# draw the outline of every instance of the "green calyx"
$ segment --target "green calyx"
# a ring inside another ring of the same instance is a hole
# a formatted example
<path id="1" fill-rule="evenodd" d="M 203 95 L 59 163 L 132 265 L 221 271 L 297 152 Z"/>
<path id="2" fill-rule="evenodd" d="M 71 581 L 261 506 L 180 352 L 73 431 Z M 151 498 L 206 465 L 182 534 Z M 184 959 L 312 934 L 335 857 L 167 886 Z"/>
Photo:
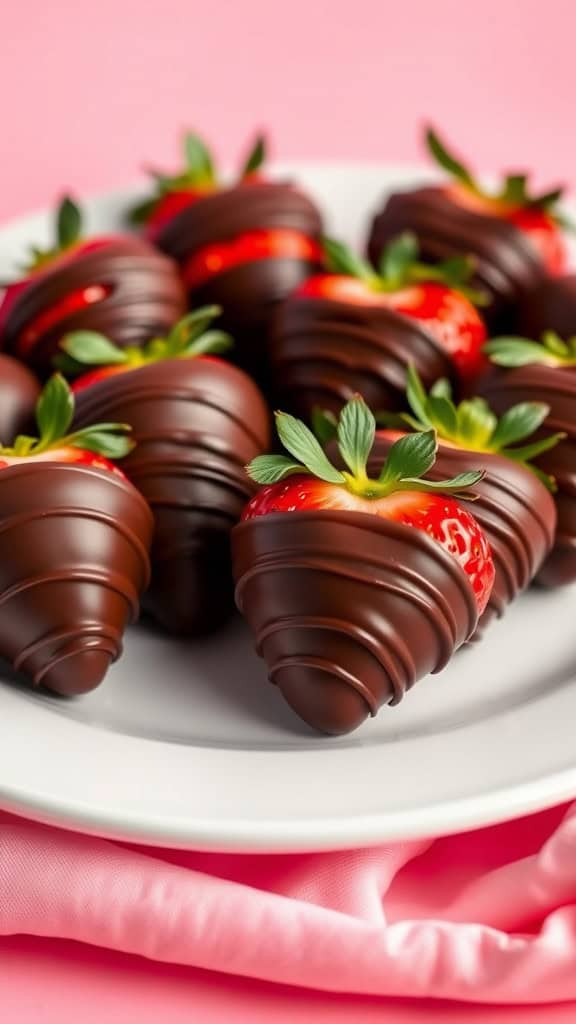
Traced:
<path id="1" fill-rule="evenodd" d="M 415 234 L 407 231 L 391 241 L 383 250 L 377 270 L 343 243 L 329 238 L 323 240 L 324 257 L 327 269 L 333 273 L 356 277 L 364 282 L 367 287 L 377 292 L 395 292 L 412 285 L 431 282 L 440 283 L 463 294 L 477 305 L 485 305 L 486 297 L 480 290 L 469 288 L 468 283 L 474 271 L 474 259 L 467 256 L 457 256 L 435 264 L 430 264 L 419 261 L 419 245 Z"/>
<path id="2" fill-rule="evenodd" d="M 273 484 L 295 474 L 307 474 L 328 483 L 341 486 L 358 496 L 368 499 L 379 499 L 400 491 L 443 492 L 462 498 L 473 498 L 467 489 L 477 483 L 484 475 L 482 471 L 462 473 L 451 479 L 433 482 L 422 478 L 434 464 L 437 448 L 436 434 L 432 429 L 402 437 L 392 446 L 377 479 L 370 479 L 367 474 L 368 459 L 373 447 L 376 428 L 375 418 L 362 398 L 357 395 L 344 406 L 337 421 L 336 434 L 339 453 L 347 469 L 342 472 L 331 463 L 313 432 L 301 421 L 283 412 L 276 412 L 276 424 L 278 435 L 288 455 L 266 455 L 255 458 L 247 467 L 248 475 L 259 484 Z"/>
<path id="3" fill-rule="evenodd" d="M 554 213 L 554 208 L 563 195 L 564 189 L 558 188 L 536 195 L 529 194 L 528 177 L 525 173 L 512 173 L 506 176 L 499 190 L 492 194 L 482 188 L 469 169 L 460 159 L 450 152 L 435 130 L 430 126 L 426 131 L 426 143 L 428 151 L 436 163 L 454 179 L 471 192 L 480 197 L 503 202 L 515 207 L 539 209 L 551 213 L 560 224 L 563 219 Z"/>
<path id="4" fill-rule="evenodd" d="M 134 224 L 146 223 L 160 201 L 168 194 L 181 191 L 208 192 L 215 190 L 218 186 L 218 177 L 215 162 L 209 147 L 198 135 L 188 132 L 183 137 L 183 152 L 184 160 L 182 170 L 176 174 L 171 176 L 151 168 L 147 169 L 154 182 L 154 190 L 152 196 L 132 209 L 129 214 L 130 221 Z M 241 166 L 238 181 L 244 181 L 259 170 L 267 159 L 267 145 L 265 136 L 258 134 Z"/>
<path id="5" fill-rule="evenodd" d="M 68 434 L 74 415 L 74 397 L 65 379 L 59 374 L 55 374 L 47 382 L 36 406 L 37 437 L 22 435 L 17 437 L 12 447 L 0 447 L 0 456 L 32 457 L 54 449 L 73 447 L 95 453 L 114 460 L 122 458 L 132 450 L 133 442 L 127 437 L 130 427 L 124 424 L 114 423 L 99 423 Z"/>
<path id="6" fill-rule="evenodd" d="M 484 398 L 476 397 L 465 400 L 456 405 L 452 400 L 450 383 L 445 379 L 438 380 L 427 393 L 416 370 L 409 366 L 406 398 L 412 412 L 398 415 L 381 414 L 377 417 L 379 422 L 388 426 L 408 426 L 415 431 L 434 430 L 439 438 L 464 449 L 501 455 L 524 465 L 538 475 L 550 490 L 556 490 L 553 480 L 529 462 L 554 447 L 566 435 L 558 433 L 522 446 L 544 422 L 550 410 L 549 406 L 540 402 L 523 402 L 512 407 L 498 419 Z"/>
<path id="7" fill-rule="evenodd" d="M 82 233 L 82 215 L 79 207 L 70 196 L 64 196 L 57 207 L 55 231 L 56 237 L 55 244 L 50 248 L 44 250 L 33 245 L 30 250 L 30 258 L 23 267 L 24 272 L 33 272 L 42 268 L 74 246 L 80 240 Z"/>
<path id="8" fill-rule="evenodd" d="M 576 336 L 563 341 L 556 332 L 548 331 L 543 334 L 540 342 L 520 337 L 511 336 L 495 338 L 484 345 L 483 350 L 495 365 L 510 368 L 534 364 L 541 364 L 555 367 L 570 366 L 576 366 Z"/>
<path id="9" fill-rule="evenodd" d="M 187 359 L 205 355 L 216 355 L 228 351 L 233 345 L 232 338 L 226 332 L 216 329 L 210 329 L 210 324 L 222 312 L 219 306 L 206 306 L 186 315 L 176 323 L 166 338 L 154 338 L 140 348 L 135 347 L 119 348 L 104 335 L 94 331 L 79 331 L 66 335 L 60 344 L 63 353 L 55 358 L 57 367 L 73 377 L 88 367 L 105 367 L 119 365 L 136 368 L 152 363 L 170 359 Z"/>

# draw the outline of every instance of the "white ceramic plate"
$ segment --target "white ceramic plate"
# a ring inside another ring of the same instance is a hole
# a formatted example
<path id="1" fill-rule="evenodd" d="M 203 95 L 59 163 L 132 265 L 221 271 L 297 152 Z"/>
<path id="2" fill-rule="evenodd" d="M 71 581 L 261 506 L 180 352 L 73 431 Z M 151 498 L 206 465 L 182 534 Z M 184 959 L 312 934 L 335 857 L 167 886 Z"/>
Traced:
<path id="1" fill-rule="evenodd" d="M 575 638 L 576 588 L 553 593 L 531 592 L 519 600 L 481 645 L 459 653 L 441 675 L 424 679 L 398 708 L 386 709 L 352 736 L 340 739 L 317 738 L 296 720 L 267 679 L 264 668 L 253 653 L 246 628 L 239 619 L 212 641 L 185 645 L 137 627 L 127 638 L 125 654 L 96 693 L 70 702 L 29 692 L 0 673 L 0 804 L 34 818 L 107 836 L 175 846 L 242 851 L 284 851 L 344 847 L 471 828 L 533 811 L 576 795 L 576 647 Z M 424 176 L 413 169 L 350 165 L 302 165 L 292 168 L 325 208 L 332 233 L 359 241 L 371 212 L 388 188 L 413 185 Z M 0 233 L 0 279 L 6 276 L 28 242 L 46 240 L 48 219 L 40 214 L 6 227 Z M 113 228 L 128 197 L 124 192 L 90 203 L 91 228 Z"/>

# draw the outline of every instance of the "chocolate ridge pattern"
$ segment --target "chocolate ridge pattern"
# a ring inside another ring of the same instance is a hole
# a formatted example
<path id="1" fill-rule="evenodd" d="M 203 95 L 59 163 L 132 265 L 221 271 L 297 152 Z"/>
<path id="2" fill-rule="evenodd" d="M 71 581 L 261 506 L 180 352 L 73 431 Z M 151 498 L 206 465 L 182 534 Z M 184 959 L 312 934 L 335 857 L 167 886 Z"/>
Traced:
<path id="1" fill-rule="evenodd" d="M 427 475 L 432 480 L 446 479 L 469 470 L 486 469 L 486 476 L 471 489 L 478 499 L 467 506 L 486 534 L 492 550 L 496 573 L 493 589 L 486 608 L 471 639 L 480 640 L 487 625 L 495 618 L 501 618 L 508 605 L 528 586 L 541 567 L 554 542 L 556 515 L 555 503 L 551 494 L 533 472 L 503 456 L 448 447 L 440 442 L 435 465 Z M 377 434 L 370 460 L 369 471 L 376 476 L 394 440 Z"/>
<path id="2" fill-rule="evenodd" d="M 447 377 L 456 385 L 453 365 L 448 355 L 422 325 L 406 316 L 381 306 L 354 306 L 327 299 L 294 295 L 278 311 L 271 344 L 271 354 L 276 402 L 283 408 L 308 419 L 315 405 L 336 412 L 356 393 L 360 393 L 371 407 L 380 410 L 395 410 L 404 407 L 408 364 L 413 363 L 427 388 L 439 377 Z"/>
<path id="3" fill-rule="evenodd" d="M 230 532 L 256 488 L 244 471 L 244 465 L 269 448 L 269 411 L 255 384 L 241 370 L 219 359 L 200 358 L 159 362 L 103 380 L 78 394 L 75 426 L 84 426 L 97 420 L 118 420 L 132 425 L 136 448 L 123 462 L 123 469 L 151 505 L 155 523 L 152 547 L 152 582 L 143 605 L 167 630 L 185 635 L 197 635 L 216 629 L 234 609 L 229 542 Z"/>
<path id="4" fill-rule="evenodd" d="M 266 662 L 270 677 L 299 716 L 318 731 L 336 734 L 350 732 L 385 703 L 398 703 L 407 689 L 427 673 L 441 671 L 453 653 L 472 634 L 477 624 L 477 608 L 472 587 L 457 561 L 430 538 L 416 530 L 365 513 L 326 511 L 276 513 L 242 522 L 231 532 L 237 605 L 252 629 L 257 649 Z"/>
<path id="5" fill-rule="evenodd" d="M 100 331 L 121 347 L 143 344 L 152 337 L 165 335 L 186 310 L 186 295 L 174 263 L 143 240 L 127 238 L 114 240 L 96 249 L 85 252 L 42 274 L 18 295 L 7 317 L 3 335 L 3 344 L 6 350 L 22 358 L 42 374 L 49 374 L 63 334 L 78 330 Z M 42 314 L 74 291 L 98 284 L 110 290 L 105 297 L 63 318 L 40 335 L 31 348 L 24 351 L 22 340 L 24 332 Z"/>
<path id="6" fill-rule="evenodd" d="M 35 461 L 6 468 L 0 474 L 0 651 L 18 671 L 25 673 L 35 686 L 43 685 L 66 696 L 83 693 L 99 685 L 110 664 L 121 655 L 124 629 L 138 616 L 140 595 L 148 584 L 150 572 L 148 553 L 152 532 L 152 516 L 145 502 L 129 482 L 107 471 L 73 464 Z"/>
<path id="7" fill-rule="evenodd" d="M 426 260 L 442 260 L 458 254 L 471 254 L 477 259 L 476 282 L 491 296 L 491 305 L 486 312 L 493 323 L 505 317 L 520 298 L 540 281 L 545 272 L 543 266 L 530 242 L 515 225 L 502 219 L 470 210 L 452 201 L 446 190 L 438 187 L 425 187 L 415 190 L 393 194 L 373 220 L 368 243 L 368 255 L 376 266 L 386 243 L 403 231 L 412 230 L 419 239 L 422 258 Z"/>
<path id="8" fill-rule="evenodd" d="M 494 368 L 481 382 L 480 389 L 496 412 L 500 414 L 516 403 L 526 401 L 541 401 L 550 405 L 550 413 L 539 436 L 543 436 L 549 432 L 565 432 L 568 436 L 554 448 L 534 461 L 542 470 L 556 478 L 558 489 L 556 496 L 558 522 L 554 546 L 536 578 L 542 586 L 556 587 L 576 582 L 576 368 L 535 364 L 511 369 Z"/>

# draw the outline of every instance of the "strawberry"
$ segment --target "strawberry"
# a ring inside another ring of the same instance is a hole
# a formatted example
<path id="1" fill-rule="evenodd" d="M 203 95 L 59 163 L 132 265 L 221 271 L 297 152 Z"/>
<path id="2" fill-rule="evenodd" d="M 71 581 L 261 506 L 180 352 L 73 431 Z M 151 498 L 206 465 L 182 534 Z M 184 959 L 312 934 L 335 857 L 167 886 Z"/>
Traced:
<path id="1" fill-rule="evenodd" d="M 488 544 L 474 517 L 450 495 L 467 498 L 466 489 L 481 480 L 483 472 L 469 471 L 451 479 L 431 482 L 422 478 L 434 464 L 438 444 L 433 430 L 399 439 L 394 445 L 377 478 L 369 478 L 365 469 L 375 438 L 375 421 L 364 401 L 359 396 L 347 404 L 342 411 L 337 429 L 340 453 L 347 467 L 345 472 L 332 466 L 313 434 L 302 422 L 284 413 L 276 413 L 276 424 L 279 438 L 291 457 L 281 455 L 257 456 L 248 467 L 249 476 L 263 487 L 249 503 L 243 514 L 243 520 L 276 512 L 294 512 L 310 510 L 352 511 L 381 517 L 425 532 L 457 560 L 470 580 L 480 613 L 484 611 L 493 584 L 494 568 Z"/>
<path id="2" fill-rule="evenodd" d="M 487 474 L 476 486 L 475 517 L 484 531 L 492 549 L 495 566 L 495 580 L 489 603 L 474 639 L 478 639 L 482 630 L 492 618 L 501 616 L 507 606 L 535 577 L 553 546 L 556 521 L 556 511 L 552 494 L 555 489 L 554 481 L 531 462 L 555 447 L 566 435 L 559 433 L 528 441 L 541 426 L 550 412 L 549 406 L 542 402 L 523 402 L 512 407 L 499 419 L 484 399 L 476 397 L 454 405 L 448 380 L 439 380 L 427 394 L 416 371 L 411 367 L 408 376 L 407 402 L 412 412 L 398 416 L 385 415 L 379 418 L 385 423 L 418 431 L 435 430 L 439 443 L 437 461 L 431 472 L 432 477 L 460 472 L 475 467 L 480 455 Z M 374 449 L 375 459 L 382 459 L 396 439 L 388 431 L 378 432 Z"/>
<path id="3" fill-rule="evenodd" d="M 188 636 L 210 632 L 219 626 L 233 610 L 229 533 L 255 488 L 244 472 L 244 463 L 269 447 L 269 411 L 254 382 L 241 370 L 215 355 L 230 346 L 228 334 L 208 328 L 219 308 L 210 307 L 195 311 L 182 319 L 165 338 L 155 338 L 142 349 L 119 350 L 101 335 L 83 332 L 64 338 L 63 365 L 76 374 L 83 364 L 94 368 L 74 383 L 77 406 L 75 426 L 81 428 L 99 419 L 118 419 L 131 425 L 136 446 L 124 463 L 126 474 L 150 505 L 154 516 L 151 583 L 144 600 L 144 608 L 168 631 Z"/>
<path id="4" fill-rule="evenodd" d="M 148 505 L 110 460 L 126 455 L 132 447 L 122 424 L 100 423 L 69 433 L 75 403 L 65 380 L 57 374 L 48 381 L 37 403 L 38 438 L 20 434 L 11 447 L 0 447 L 0 654 L 37 686 L 42 686 L 68 696 L 90 691 L 101 682 L 111 662 L 121 656 L 124 629 L 138 614 L 140 597 L 149 582 L 150 570 L 148 555 L 153 523 Z"/>
<path id="5" fill-rule="evenodd" d="M 363 400 L 357 396 L 344 407 L 336 426 L 342 471 L 332 464 L 307 426 L 282 412 L 276 418 L 279 436 L 288 454 L 258 457 L 247 468 L 251 477 L 264 486 L 248 505 L 241 522 L 233 531 L 232 542 L 237 603 L 254 633 L 258 652 L 267 662 L 269 676 L 298 715 L 314 728 L 330 734 L 349 732 L 385 703 L 397 703 L 409 687 L 429 672 L 439 671 L 458 647 L 472 634 L 489 597 L 495 572 L 487 540 L 472 515 L 455 498 L 469 496 L 467 488 L 481 481 L 482 471 L 469 471 L 451 479 L 433 482 L 421 478 L 433 465 L 437 446 L 433 431 L 403 437 L 393 445 L 377 476 L 369 477 L 367 465 L 375 435 L 375 420 Z"/>
<path id="6" fill-rule="evenodd" d="M 418 241 L 412 233 L 406 231 L 383 250 L 377 271 L 343 244 L 330 239 L 324 241 L 326 265 L 331 273 L 312 277 L 297 289 L 296 295 L 319 297 L 346 304 L 379 305 L 417 321 L 446 352 L 454 364 L 461 379 L 467 381 L 476 377 L 486 364 L 480 352 L 487 337 L 485 326 L 473 302 L 481 304 L 484 296 L 466 287 L 473 268 L 471 261 L 466 257 L 450 259 L 436 265 L 418 262 Z"/>
<path id="7" fill-rule="evenodd" d="M 74 416 L 74 397 L 65 379 L 59 374 L 55 374 L 46 384 L 36 404 L 36 418 L 38 430 L 38 437 L 19 435 L 11 446 L 0 446 L 0 470 L 24 463 L 35 462 L 53 462 L 75 464 L 103 469 L 125 479 L 124 474 L 109 460 L 122 458 L 129 453 L 133 445 L 126 435 L 129 429 L 126 425 L 117 423 L 97 423 L 67 434 Z"/>
<path id="8" fill-rule="evenodd" d="M 439 166 L 453 178 L 453 184 L 445 189 L 451 200 L 457 204 L 481 214 L 497 218 L 512 224 L 525 236 L 548 272 L 552 274 L 561 273 L 565 267 L 567 255 L 561 229 L 565 225 L 563 220 L 556 210 L 557 204 L 563 193 L 563 188 L 557 188 L 535 196 L 528 192 L 528 176 L 522 172 L 507 175 L 501 187 L 493 194 L 482 187 L 463 163 L 449 151 L 433 129 L 429 127 L 426 138 L 429 153 Z"/>
<path id="9" fill-rule="evenodd" d="M 185 296 L 174 266 L 144 241 L 120 235 L 103 236 L 90 239 L 84 236 L 81 210 L 67 195 L 59 205 L 56 217 L 56 242 L 50 249 L 34 247 L 23 278 L 7 285 L 0 308 L 0 327 L 6 348 L 44 372 L 49 370 L 51 358 L 62 334 L 69 328 L 105 324 L 120 344 L 127 337 L 133 342 L 146 339 L 160 326 L 166 326 L 185 310 Z"/>
<path id="10" fill-rule="evenodd" d="M 130 210 L 130 221 L 136 225 L 144 225 L 147 235 L 154 239 L 160 229 L 183 210 L 204 197 L 220 190 L 214 159 L 206 143 L 197 135 L 187 132 L 183 138 L 184 168 L 175 175 L 169 175 L 153 170 L 149 172 L 154 180 L 155 188 L 153 195 Z M 255 140 L 248 155 L 241 168 L 238 179 L 239 183 L 259 180 L 261 169 L 267 158 L 267 146 L 265 137 L 260 135 Z"/>
<path id="11" fill-rule="evenodd" d="M 174 325 L 167 336 L 154 338 L 141 347 L 128 347 L 123 349 L 116 346 L 104 335 L 97 332 L 85 331 L 75 332 L 63 338 L 60 346 L 63 353 L 55 360 L 58 367 L 70 376 L 76 376 L 71 388 L 76 395 L 111 377 L 140 369 L 145 366 L 167 360 L 183 359 L 212 358 L 229 350 L 233 343 L 229 335 L 217 329 L 209 329 L 211 323 L 221 312 L 219 307 L 212 306 L 198 309 L 186 315 Z M 86 366 L 97 367 L 89 372 L 81 373 Z"/>
<path id="12" fill-rule="evenodd" d="M 216 305 L 223 307 L 221 326 L 232 333 L 236 341 L 234 360 L 266 388 L 269 382 L 268 347 L 270 325 L 276 307 L 294 287 L 321 266 L 320 239 L 321 217 L 312 200 L 289 182 L 271 182 L 260 172 L 266 157 L 266 141 L 261 136 L 257 139 L 235 182 L 226 186 L 219 180 L 212 155 L 203 141 L 189 133 L 184 139 L 185 168 L 173 177 L 155 173 L 156 187 L 153 197 L 132 211 L 132 220 L 143 225 L 144 232 L 165 253 L 178 263 L 191 306 Z"/>
<path id="13" fill-rule="evenodd" d="M 567 337 L 563 339 L 553 332 L 547 331 L 539 342 L 525 338 L 512 336 L 492 339 L 484 348 L 495 368 L 481 381 L 481 391 L 497 412 L 504 412 L 516 403 L 544 402 L 548 408 L 543 426 L 561 434 L 560 444 L 548 449 L 544 447 L 535 450 L 536 464 L 540 471 L 554 478 L 557 484 L 556 501 L 558 521 L 554 546 L 537 576 L 537 582 L 548 587 L 567 585 L 576 581 L 576 338 Z"/>

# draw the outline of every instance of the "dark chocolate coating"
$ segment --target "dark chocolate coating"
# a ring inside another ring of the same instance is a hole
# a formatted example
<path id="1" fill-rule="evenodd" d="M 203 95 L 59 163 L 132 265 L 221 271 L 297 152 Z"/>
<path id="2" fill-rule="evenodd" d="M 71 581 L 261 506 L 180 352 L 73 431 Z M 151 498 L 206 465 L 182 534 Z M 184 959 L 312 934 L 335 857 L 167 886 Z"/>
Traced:
<path id="1" fill-rule="evenodd" d="M 502 219 L 470 210 L 451 200 L 448 190 L 437 187 L 424 187 L 411 191 L 393 194 L 373 220 L 368 245 L 369 258 L 377 265 L 386 243 L 404 231 L 411 230 L 417 235 L 420 245 L 421 257 L 425 260 L 441 260 L 460 254 L 473 255 L 477 262 L 475 282 L 490 295 L 490 306 L 483 311 L 493 326 L 503 327 L 508 323 L 511 312 L 522 296 L 537 284 L 545 273 L 544 267 L 529 240 L 516 226 Z"/>
<path id="2" fill-rule="evenodd" d="M 315 405 L 336 412 L 356 393 L 361 394 L 369 405 L 376 410 L 396 410 L 404 406 L 408 364 L 414 365 L 427 388 L 440 377 L 448 377 L 456 385 L 453 365 L 448 355 L 425 328 L 415 320 L 382 306 L 355 305 L 309 296 L 292 296 L 279 308 L 271 344 L 271 353 L 275 398 L 279 407 L 307 419 Z"/>
<path id="3" fill-rule="evenodd" d="M 142 345 L 153 336 L 164 336 L 186 310 L 186 296 L 175 264 L 143 240 L 126 237 L 113 240 L 99 248 L 80 253 L 42 274 L 18 295 L 8 315 L 3 334 L 3 347 L 23 359 L 41 374 L 46 375 L 53 369 L 52 360 L 59 350 L 59 342 L 66 333 L 78 330 L 100 331 L 121 347 Z M 70 294 L 92 285 L 103 285 L 112 289 L 105 298 L 63 318 L 41 334 L 31 349 L 23 351 L 22 335 L 35 319 Z"/>
<path id="4" fill-rule="evenodd" d="M 149 580 L 148 550 L 152 532 L 152 517 L 146 503 L 128 482 L 108 471 L 72 464 L 33 461 L 0 471 L 0 653 L 37 686 L 43 686 L 69 697 L 95 688 L 122 651 L 122 637 L 127 624 L 137 618 L 139 599 Z"/>
<path id="5" fill-rule="evenodd" d="M 576 336 L 576 274 L 554 277 L 546 277 L 524 296 L 518 309 L 516 326 L 519 334 L 529 338 L 540 338 L 545 331 L 552 330 L 564 338 Z"/>
<path id="6" fill-rule="evenodd" d="M 340 734 L 352 731 L 384 704 L 398 704 L 405 691 L 427 673 L 441 671 L 453 653 L 472 634 L 477 624 L 477 608 L 472 587 L 457 561 L 437 543 L 419 530 L 359 512 L 324 511 L 270 514 L 240 523 L 231 533 L 237 604 L 253 631 L 257 650 L 267 664 L 270 680 L 279 687 L 288 703 L 305 722 L 323 733 Z"/>
<path id="7" fill-rule="evenodd" d="M 507 607 L 530 583 L 541 567 L 554 542 L 556 519 L 554 498 L 533 472 L 503 456 L 448 447 L 440 443 L 435 465 L 427 475 L 432 480 L 446 479 L 471 470 L 486 469 L 486 476 L 470 489 L 478 498 L 467 506 L 485 533 L 491 547 L 495 568 L 495 581 L 488 604 L 471 639 L 479 640 L 490 621 L 503 615 Z M 371 475 L 377 475 L 394 440 L 378 433 L 369 464 Z"/>
<path id="8" fill-rule="evenodd" d="M 554 547 L 536 578 L 541 585 L 551 587 L 566 585 L 576 581 L 576 368 L 533 364 L 508 370 L 496 368 L 483 379 L 480 389 L 496 412 L 501 413 L 511 406 L 523 401 L 538 401 L 548 403 L 551 411 L 545 422 L 545 428 L 538 436 L 544 436 L 551 432 L 565 432 L 568 436 L 554 448 L 534 461 L 543 471 L 555 477 L 558 488 L 555 498 L 557 507 L 558 521 Z"/>
<path id="9" fill-rule="evenodd" d="M 40 393 L 40 384 L 36 377 L 24 364 L 9 356 L 0 353 L 0 445 L 10 446 L 19 433 L 30 433 L 33 427 L 35 406 Z"/>
<path id="10" fill-rule="evenodd" d="M 156 245 L 182 265 L 193 255 L 211 244 L 231 240 L 253 230 L 281 228 L 295 230 L 313 239 L 319 238 L 323 229 L 319 211 L 306 195 L 289 184 L 262 183 L 241 185 L 209 195 L 180 212 L 163 227 L 156 238 Z M 194 307 L 206 303 L 222 305 L 224 311 L 221 324 L 235 336 L 235 347 L 231 358 L 267 385 L 267 340 L 271 318 L 277 304 L 299 284 L 320 268 L 319 264 L 294 258 L 270 257 L 230 268 L 189 291 L 190 304 Z"/>
<path id="11" fill-rule="evenodd" d="M 166 630 L 184 635 L 200 635 L 217 628 L 233 610 L 233 588 L 228 534 L 256 489 L 244 471 L 246 463 L 269 448 L 269 411 L 258 389 L 246 374 L 220 359 L 200 358 L 159 362 L 103 380 L 78 394 L 75 424 L 80 427 L 101 420 L 126 422 L 132 427 L 136 448 L 123 462 L 124 471 L 150 504 L 154 517 L 151 584 L 142 605 Z"/>

